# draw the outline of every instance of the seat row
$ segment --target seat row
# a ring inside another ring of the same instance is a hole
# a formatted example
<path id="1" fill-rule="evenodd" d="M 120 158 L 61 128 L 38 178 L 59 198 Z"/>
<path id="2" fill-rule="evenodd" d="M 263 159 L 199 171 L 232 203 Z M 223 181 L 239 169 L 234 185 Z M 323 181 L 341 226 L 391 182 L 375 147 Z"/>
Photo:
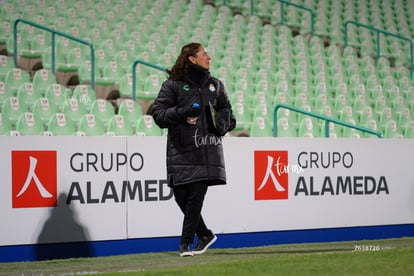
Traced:
<path id="1" fill-rule="evenodd" d="M 104 136 L 130 136 L 134 135 L 141 136 L 160 136 L 164 134 L 159 127 L 153 123 L 152 115 L 143 115 L 134 122 L 130 121 L 125 115 L 115 114 L 105 120 L 99 117 L 99 114 L 88 113 L 84 114 L 77 120 L 72 120 L 75 118 L 63 112 L 54 113 L 50 116 L 49 120 L 45 123 L 41 115 L 31 112 L 23 112 L 19 117 L 14 125 L 0 113 L 0 135 L 10 135 L 14 136 L 23 135 L 64 136 Z"/>

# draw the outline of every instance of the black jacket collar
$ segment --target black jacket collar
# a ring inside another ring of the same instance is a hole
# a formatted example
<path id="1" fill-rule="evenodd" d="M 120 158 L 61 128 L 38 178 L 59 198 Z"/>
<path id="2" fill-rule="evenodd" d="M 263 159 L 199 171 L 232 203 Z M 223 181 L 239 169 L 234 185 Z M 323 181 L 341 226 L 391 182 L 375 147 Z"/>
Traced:
<path id="1" fill-rule="evenodd" d="M 199 87 L 203 87 L 209 78 L 210 77 L 210 73 L 208 70 L 201 67 L 195 64 L 191 63 L 190 63 L 188 76 L 185 77 L 185 80 L 194 84 Z"/>

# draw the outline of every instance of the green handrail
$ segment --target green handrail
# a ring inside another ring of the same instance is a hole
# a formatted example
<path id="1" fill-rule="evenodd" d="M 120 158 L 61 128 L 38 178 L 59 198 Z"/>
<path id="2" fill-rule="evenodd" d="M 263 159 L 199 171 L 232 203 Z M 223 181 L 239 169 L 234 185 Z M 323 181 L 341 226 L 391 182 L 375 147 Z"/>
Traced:
<path id="1" fill-rule="evenodd" d="M 393 33 L 388 32 L 384 30 L 378 29 L 372 26 L 366 25 L 356 21 L 350 20 L 349 20 L 344 23 L 344 46 L 347 47 L 348 45 L 348 25 L 351 24 L 355 25 L 358 27 L 362 27 L 376 32 L 377 36 L 377 58 L 381 57 L 380 56 L 380 35 L 381 33 L 385 35 L 391 36 L 404 41 L 408 42 L 410 46 L 410 73 L 411 79 L 413 76 L 414 65 L 413 62 L 413 44 L 412 40 L 403 36 Z"/>
<path id="2" fill-rule="evenodd" d="M 288 5 L 301 9 L 310 13 L 311 19 L 311 36 L 315 35 L 314 34 L 314 18 L 315 16 L 313 10 L 304 6 L 300 5 L 290 2 L 282 0 L 277 0 L 281 3 L 280 8 L 281 24 L 284 25 L 285 18 L 284 13 L 284 5 Z"/>
<path id="3" fill-rule="evenodd" d="M 353 125 L 347 122 L 342 121 L 322 115 L 304 110 L 291 106 L 284 104 L 279 104 L 275 106 L 273 116 L 274 114 L 274 123 L 273 136 L 277 138 L 277 113 L 280 108 L 283 108 L 296 112 L 316 118 L 320 119 L 325 121 L 325 137 L 329 138 L 329 124 L 330 122 L 361 131 L 369 133 L 375 135 L 379 138 L 383 138 L 383 136 L 380 132 L 370 129 L 355 125 Z"/>
<path id="4" fill-rule="evenodd" d="M 158 65 L 154 64 L 141 60 L 135 60 L 132 66 L 132 98 L 135 102 L 136 98 L 136 67 L 138 64 L 142 64 L 149 67 L 162 71 L 166 71 L 166 68 L 163 67 Z"/>
<path id="5" fill-rule="evenodd" d="M 52 64 L 52 73 L 55 74 L 55 35 L 63 36 L 69 39 L 85 45 L 89 47 L 91 54 L 91 87 L 95 90 L 95 59 L 94 48 L 92 44 L 88 42 L 73 36 L 52 29 L 24 19 L 17 19 L 14 23 L 13 35 L 14 39 L 14 63 L 16 68 L 18 66 L 17 57 L 17 27 L 20 22 L 27 24 L 32 26 L 49 32 L 52 34 L 51 40 L 51 44 L 52 50 L 51 48 Z"/>
<path id="6" fill-rule="evenodd" d="M 313 10 L 304 6 L 300 5 L 290 2 L 282 0 L 278 0 L 281 4 L 280 8 L 281 20 L 281 24 L 284 25 L 284 5 L 288 5 L 293 6 L 299 9 L 301 9 L 310 13 L 311 17 L 311 34 L 313 37 L 314 33 L 314 18 L 315 16 Z M 250 15 L 254 15 L 254 0 L 250 0 Z M 227 1 L 225 0 L 223 0 L 223 5 L 225 6 L 227 5 Z"/>

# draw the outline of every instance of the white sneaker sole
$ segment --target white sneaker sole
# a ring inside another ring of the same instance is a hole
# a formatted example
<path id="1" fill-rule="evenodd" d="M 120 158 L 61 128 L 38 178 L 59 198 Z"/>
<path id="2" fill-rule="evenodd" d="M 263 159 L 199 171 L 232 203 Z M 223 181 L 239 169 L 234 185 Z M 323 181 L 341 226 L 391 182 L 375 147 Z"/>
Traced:
<path id="1" fill-rule="evenodd" d="M 182 257 L 190 257 L 194 255 L 195 254 L 191 251 L 187 252 L 185 252 L 179 253 L 179 256 Z"/>
<path id="2" fill-rule="evenodd" d="M 217 236 L 215 235 L 214 234 L 214 238 L 205 246 L 203 250 L 199 251 L 193 251 L 194 256 L 195 255 L 199 255 L 205 253 L 208 248 L 217 240 Z"/>

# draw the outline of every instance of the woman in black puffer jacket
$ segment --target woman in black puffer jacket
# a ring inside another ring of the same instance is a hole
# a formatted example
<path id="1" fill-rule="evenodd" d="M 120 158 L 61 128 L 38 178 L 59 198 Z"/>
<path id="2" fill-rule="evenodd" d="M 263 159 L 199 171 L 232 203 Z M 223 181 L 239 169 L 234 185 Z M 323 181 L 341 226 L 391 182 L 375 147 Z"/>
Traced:
<path id="1" fill-rule="evenodd" d="M 167 145 L 167 177 L 169 186 L 173 189 L 175 200 L 184 214 L 184 218 L 180 246 L 179 245 L 180 256 L 191 256 L 195 254 L 202 254 L 217 238 L 206 226 L 201 215 L 201 211 L 204 199 L 208 186 L 226 184 L 226 177 L 222 143 L 222 136 L 234 129 L 236 122 L 223 83 L 209 74 L 211 59 L 204 47 L 198 43 L 190 43 L 183 47 L 172 69 L 168 70 L 169 78 L 163 84 L 153 106 L 152 113 L 155 122 L 162 128 L 168 128 Z M 198 238 L 197 246 L 191 251 L 189 247 L 193 242 L 196 234 Z"/>

